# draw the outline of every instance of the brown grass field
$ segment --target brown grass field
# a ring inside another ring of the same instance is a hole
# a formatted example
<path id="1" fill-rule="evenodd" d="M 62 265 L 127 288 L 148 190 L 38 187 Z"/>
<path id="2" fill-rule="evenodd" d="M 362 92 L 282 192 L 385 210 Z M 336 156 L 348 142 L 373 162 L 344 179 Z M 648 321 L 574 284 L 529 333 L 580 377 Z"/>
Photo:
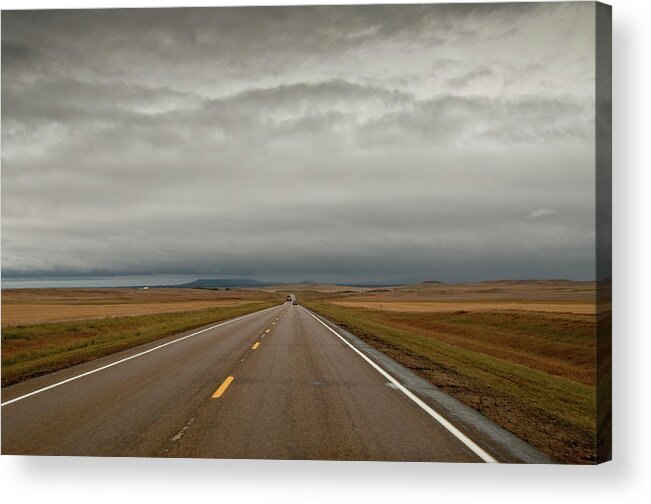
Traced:
<path id="1" fill-rule="evenodd" d="M 358 292 L 351 289 L 315 289 L 296 293 L 301 303 L 342 326 L 428 380 L 433 384 L 486 416 L 560 462 L 569 463 L 589 463 L 595 461 L 595 375 L 596 329 L 595 284 L 590 282 L 546 281 L 507 281 L 454 285 L 426 283 L 411 286 L 368 289 Z M 605 318 L 611 313 L 600 313 Z"/>
<path id="2" fill-rule="evenodd" d="M 144 315 L 149 314 L 179 312 L 262 302 L 268 299 L 268 295 L 259 291 L 239 289 L 227 290 L 184 289 L 178 288 L 159 288 L 146 290 L 125 288 L 70 288 L 68 289 L 24 289 L 6 290 L 2 292 L 2 327 L 25 325 L 75 320 Z"/>
<path id="3" fill-rule="evenodd" d="M 494 302 L 464 301 L 444 302 L 440 301 L 428 302 L 409 301 L 405 302 L 397 301 L 346 301 L 335 301 L 334 304 L 355 308 L 364 308 L 408 313 L 451 312 L 460 310 L 473 311 L 525 311 L 555 313 L 595 314 L 595 304 L 563 303 L 538 303 Z"/>

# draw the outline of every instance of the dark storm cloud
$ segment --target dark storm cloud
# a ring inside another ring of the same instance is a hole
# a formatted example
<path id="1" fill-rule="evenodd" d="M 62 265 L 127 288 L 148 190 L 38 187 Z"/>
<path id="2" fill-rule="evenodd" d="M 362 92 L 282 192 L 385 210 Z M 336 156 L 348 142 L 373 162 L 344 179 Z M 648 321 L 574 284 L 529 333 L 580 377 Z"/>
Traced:
<path id="1" fill-rule="evenodd" d="M 505 277 L 591 277 L 594 264 L 594 63 L 593 6 L 586 4 L 348 7 L 4 12 L 2 24 L 2 256 L 4 277 L 154 274 L 247 275 L 283 279 L 365 280 L 439 278 L 446 280 Z"/>

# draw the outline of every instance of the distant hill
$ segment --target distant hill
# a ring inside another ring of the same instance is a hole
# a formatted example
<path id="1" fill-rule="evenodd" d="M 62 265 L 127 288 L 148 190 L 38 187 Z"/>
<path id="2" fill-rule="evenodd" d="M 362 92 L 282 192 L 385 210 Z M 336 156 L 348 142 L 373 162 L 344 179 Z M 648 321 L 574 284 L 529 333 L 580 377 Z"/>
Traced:
<path id="1" fill-rule="evenodd" d="M 160 285 L 155 287 L 190 288 L 202 288 L 206 289 L 229 288 L 245 288 L 268 287 L 272 286 L 277 287 L 312 288 L 318 286 L 325 286 L 329 285 L 311 280 L 307 280 L 297 283 L 271 282 L 264 282 L 253 279 L 228 279 L 219 278 L 215 279 L 198 279 L 187 283 L 171 285 Z M 349 284 L 337 283 L 330 286 L 334 286 L 372 288 L 396 286 L 396 284 L 364 283 Z"/>
<path id="2" fill-rule="evenodd" d="M 224 288 L 247 287 L 261 287 L 271 285 L 270 283 L 261 282 L 253 279 L 198 279 L 191 282 L 175 285 L 172 287 L 185 288 Z"/>

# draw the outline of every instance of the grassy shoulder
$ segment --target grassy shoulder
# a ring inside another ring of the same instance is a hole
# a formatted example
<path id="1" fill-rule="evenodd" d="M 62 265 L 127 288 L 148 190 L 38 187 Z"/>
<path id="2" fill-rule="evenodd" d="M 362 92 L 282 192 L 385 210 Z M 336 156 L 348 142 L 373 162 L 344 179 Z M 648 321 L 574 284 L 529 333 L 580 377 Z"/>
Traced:
<path id="1" fill-rule="evenodd" d="M 163 313 L 129 317 L 120 317 L 2 328 L 2 387 L 34 377 L 52 372 L 188 330 L 254 312 L 277 304 L 283 300 L 279 298 L 278 302 L 260 302 L 175 313 Z"/>
<path id="2" fill-rule="evenodd" d="M 515 321 L 504 321 L 504 313 L 459 313 L 399 314 L 339 306 L 309 294 L 300 297 L 302 304 L 341 326 L 428 380 L 442 390 L 468 405 L 561 463 L 594 463 L 595 433 L 595 406 L 594 365 L 583 354 L 592 352 L 588 343 L 594 340 L 594 328 L 582 320 L 550 318 L 545 325 L 536 314 L 519 314 Z M 577 356 L 577 348 L 584 346 L 583 350 Z M 584 368 L 593 370 L 591 374 L 583 372 Z"/>

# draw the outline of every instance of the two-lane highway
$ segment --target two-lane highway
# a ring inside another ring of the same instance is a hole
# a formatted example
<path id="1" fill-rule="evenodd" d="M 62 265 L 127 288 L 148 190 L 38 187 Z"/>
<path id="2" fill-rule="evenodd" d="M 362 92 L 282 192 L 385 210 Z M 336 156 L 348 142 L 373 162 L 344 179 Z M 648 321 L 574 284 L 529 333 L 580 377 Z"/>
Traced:
<path id="1" fill-rule="evenodd" d="M 491 457 L 435 416 L 409 392 L 301 306 L 285 304 L 209 328 L 189 332 L 4 389 L 2 396 L 2 454 L 17 454 L 296 459 L 450 461 L 492 461 Z"/>

